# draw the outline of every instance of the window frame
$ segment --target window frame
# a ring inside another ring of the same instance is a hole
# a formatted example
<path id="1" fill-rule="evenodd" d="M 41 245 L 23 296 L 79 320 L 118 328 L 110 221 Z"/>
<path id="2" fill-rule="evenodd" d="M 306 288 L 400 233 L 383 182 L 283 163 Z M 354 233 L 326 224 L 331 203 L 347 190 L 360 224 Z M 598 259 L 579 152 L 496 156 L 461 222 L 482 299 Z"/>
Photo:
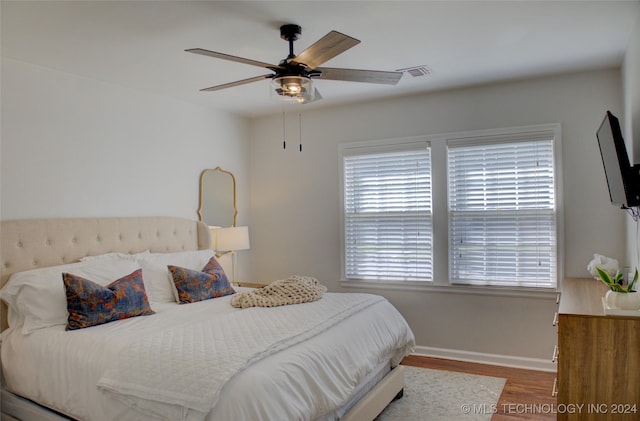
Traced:
<path id="1" fill-rule="evenodd" d="M 402 138 L 395 138 L 367 141 L 351 142 L 339 144 L 340 236 L 340 277 L 340 285 L 347 288 L 366 288 L 400 290 L 417 290 L 438 292 L 506 296 L 519 296 L 531 298 L 548 298 L 561 289 L 564 272 L 564 205 L 562 171 L 562 150 L 561 127 L 560 123 L 552 123 L 525 126 L 455 132 Z M 454 143 L 495 139 L 529 139 L 542 133 L 547 133 L 553 135 L 553 150 L 556 208 L 556 235 L 557 257 L 556 270 L 557 274 L 556 288 L 539 288 L 511 286 L 483 286 L 464 284 L 453 284 L 449 278 L 449 232 L 447 144 Z M 393 146 L 426 141 L 430 148 L 431 163 L 432 201 L 432 261 L 433 281 L 363 280 L 352 280 L 345 277 L 345 261 L 344 180 L 343 155 L 345 151 L 352 151 L 358 148 L 378 147 L 384 149 L 393 150 Z"/>
<path id="2" fill-rule="evenodd" d="M 447 164 L 455 166 L 448 168 L 449 281 L 454 284 L 534 288 L 555 288 L 557 281 L 557 224 L 554 156 L 553 152 L 554 136 L 547 131 L 521 137 L 508 136 L 504 139 L 477 139 L 461 142 L 447 142 Z M 537 275 L 540 266 L 531 264 L 533 257 L 538 261 L 551 257 L 550 266 L 541 267 L 542 276 Z M 548 240 L 546 252 L 538 251 L 541 244 L 545 249 L 545 242 L 537 243 L 532 237 L 533 226 L 537 235 Z M 542 167 L 533 166 L 537 152 L 546 164 Z M 511 158 L 521 160 L 521 171 L 511 166 Z M 541 197 L 531 195 L 531 182 L 539 189 Z M 506 161 L 496 160 L 496 154 L 508 154 Z M 506 232 L 500 234 L 503 223 L 509 224 Z M 531 262 L 520 265 L 515 262 L 520 259 Z M 499 170 L 505 177 L 493 178 Z M 472 173 L 480 178 L 480 182 L 474 182 Z M 518 280 L 513 279 L 518 272 L 522 277 Z M 501 235 L 501 239 L 495 242 L 495 235 Z M 481 227 L 487 224 L 492 226 L 487 229 Z M 552 183 L 546 182 L 550 175 Z M 530 249 L 536 247 L 535 255 Z"/>
<path id="3" fill-rule="evenodd" d="M 420 137 L 400 138 L 355 142 L 339 144 L 339 177 L 340 199 L 340 259 L 341 265 L 340 270 L 341 284 L 344 286 L 361 287 L 367 285 L 375 287 L 392 288 L 395 286 L 410 287 L 419 287 L 424 284 L 433 282 L 430 280 L 403 280 L 381 279 L 355 279 L 346 277 L 346 262 L 345 209 L 344 158 L 349 155 L 370 154 L 389 152 L 398 152 L 417 149 L 423 147 L 427 148 L 430 146 L 425 135 Z M 431 264 L 433 267 L 433 251 L 432 249 Z"/>

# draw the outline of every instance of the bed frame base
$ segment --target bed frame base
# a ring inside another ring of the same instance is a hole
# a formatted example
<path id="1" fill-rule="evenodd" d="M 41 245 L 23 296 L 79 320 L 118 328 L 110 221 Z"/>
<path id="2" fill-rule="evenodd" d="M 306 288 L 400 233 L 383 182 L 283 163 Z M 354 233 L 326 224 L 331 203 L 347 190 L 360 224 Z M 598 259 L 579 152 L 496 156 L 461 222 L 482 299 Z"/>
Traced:
<path id="1" fill-rule="evenodd" d="M 398 366 L 391 371 L 341 418 L 341 421 L 354 421 L 373 420 L 393 401 L 402 398 L 404 390 L 404 366 Z M 67 421 L 71 419 L 56 413 L 33 402 L 15 395 L 3 389 L 0 398 L 2 409 L 0 416 L 0 421 L 26 420 L 35 421 Z"/>
<path id="2" fill-rule="evenodd" d="M 386 407 L 391 402 L 402 397 L 404 385 L 404 366 L 398 366 L 391 371 L 368 393 L 341 418 L 341 421 L 351 421 L 374 420 Z"/>
<path id="3" fill-rule="evenodd" d="M 0 421 L 26 420 L 33 421 L 68 421 L 72 419 L 61 415 L 49 409 L 2 389 L 0 398 L 1 406 Z"/>

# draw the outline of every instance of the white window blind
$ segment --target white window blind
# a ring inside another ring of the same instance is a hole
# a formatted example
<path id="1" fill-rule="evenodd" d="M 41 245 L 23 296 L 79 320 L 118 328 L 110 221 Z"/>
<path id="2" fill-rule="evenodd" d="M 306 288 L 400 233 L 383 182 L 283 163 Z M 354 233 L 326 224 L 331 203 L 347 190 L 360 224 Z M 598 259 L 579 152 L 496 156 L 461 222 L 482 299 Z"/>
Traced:
<path id="1" fill-rule="evenodd" d="M 370 280 L 394 280 L 427 281 L 432 280 L 432 231 L 430 150 L 423 142 L 421 148 L 408 150 L 376 152 L 350 152 L 343 156 L 344 207 L 345 275 L 347 279 Z"/>
<path id="2" fill-rule="evenodd" d="M 484 141 L 476 142 L 452 143 L 448 145 L 448 179 L 450 279 L 452 283 L 464 284 L 552 288 L 556 286 L 557 268 L 556 208 L 553 135 L 531 140 L 490 142 Z"/>

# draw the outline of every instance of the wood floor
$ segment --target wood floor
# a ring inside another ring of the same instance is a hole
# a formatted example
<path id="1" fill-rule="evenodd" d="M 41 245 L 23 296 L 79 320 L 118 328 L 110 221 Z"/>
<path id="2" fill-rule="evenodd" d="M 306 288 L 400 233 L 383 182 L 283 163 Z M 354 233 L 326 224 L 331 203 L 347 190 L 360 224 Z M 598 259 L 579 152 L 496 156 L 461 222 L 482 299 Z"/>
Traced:
<path id="1" fill-rule="evenodd" d="M 401 364 L 419 367 L 445 370 L 496 377 L 507 378 L 506 383 L 491 421 L 507 421 L 526 420 L 547 421 L 556 420 L 555 408 L 556 400 L 551 394 L 555 377 L 555 373 L 464 362 L 412 355 L 405 358 Z"/>

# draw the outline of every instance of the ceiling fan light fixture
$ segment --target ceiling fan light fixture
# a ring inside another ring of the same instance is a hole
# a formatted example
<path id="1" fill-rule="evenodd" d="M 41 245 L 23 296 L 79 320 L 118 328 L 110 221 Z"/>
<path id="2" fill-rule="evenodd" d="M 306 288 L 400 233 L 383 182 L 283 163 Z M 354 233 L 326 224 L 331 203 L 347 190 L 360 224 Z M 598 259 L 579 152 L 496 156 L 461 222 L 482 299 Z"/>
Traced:
<path id="1" fill-rule="evenodd" d="M 272 95 L 276 95 L 279 99 L 291 102 L 308 102 L 314 99 L 315 95 L 315 91 L 312 80 L 310 78 L 302 76 L 283 76 L 272 79 L 271 86 Z"/>

